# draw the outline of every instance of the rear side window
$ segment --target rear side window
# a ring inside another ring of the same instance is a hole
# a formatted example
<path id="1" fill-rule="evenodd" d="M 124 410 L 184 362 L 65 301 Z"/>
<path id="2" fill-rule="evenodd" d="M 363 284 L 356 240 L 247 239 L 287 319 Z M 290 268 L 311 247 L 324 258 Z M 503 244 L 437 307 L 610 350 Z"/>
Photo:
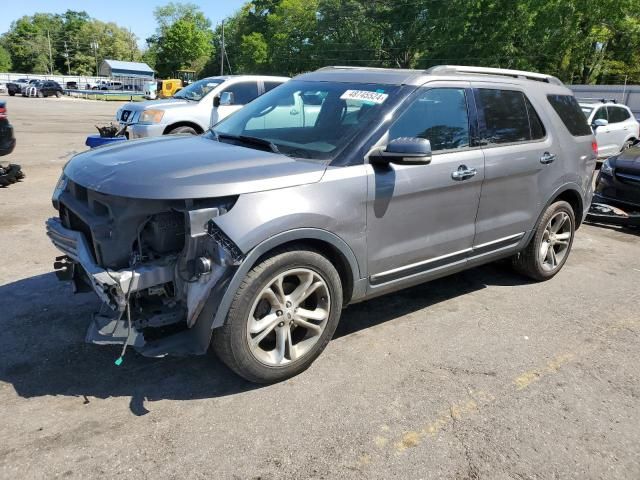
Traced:
<path id="1" fill-rule="evenodd" d="M 630 115 L 628 111 L 621 107 L 607 107 L 609 118 L 609 123 L 618 123 L 623 122 L 629 119 Z"/>
<path id="2" fill-rule="evenodd" d="M 488 144 L 500 144 L 527 141 L 531 139 L 531 131 L 529 121 L 529 115 L 524 94 L 518 91 L 491 89 L 475 89 L 476 99 L 482 113 L 480 117 L 481 129 L 481 135 Z"/>
<path id="3" fill-rule="evenodd" d="M 282 83 L 283 82 L 265 81 L 264 82 L 264 87 L 265 93 L 281 85 Z"/>
<path id="4" fill-rule="evenodd" d="M 592 134 L 591 129 L 578 103 L 573 95 L 547 95 L 547 99 L 566 127 L 573 136 L 583 136 Z"/>

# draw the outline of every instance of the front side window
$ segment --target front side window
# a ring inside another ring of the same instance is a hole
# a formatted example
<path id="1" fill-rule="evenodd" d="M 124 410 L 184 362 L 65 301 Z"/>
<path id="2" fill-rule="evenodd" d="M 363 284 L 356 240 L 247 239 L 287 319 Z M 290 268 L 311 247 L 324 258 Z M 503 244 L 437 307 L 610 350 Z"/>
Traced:
<path id="1" fill-rule="evenodd" d="M 397 86 L 378 84 L 300 81 L 291 80 L 261 96 L 245 107 L 218 123 L 213 129 L 213 133 L 222 141 L 248 146 L 246 137 L 259 140 L 286 155 L 297 158 L 317 160 L 332 160 L 358 135 L 368 133 L 367 127 L 374 120 L 384 114 L 399 90 Z"/>
<path id="2" fill-rule="evenodd" d="M 416 98 L 391 127 L 389 131 L 389 141 L 401 137 L 411 137 L 429 139 L 433 151 L 457 149 L 470 146 L 469 121 L 465 90 L 460 88 L 433 88 L 426 91 Z"/>
<path id="3" fill-rule="evenodd" d="M 593 120 L 597 120 L 601 119 L 609 121 L 609 119 L 608 112 L 606 107 L 602 107 L 598 109 L 594 115 Z"/>
<path id="4" fill-rule="evenodd" d="M 630 116 L 627 110 L 621 107 L 607 107 L 609 118 L 609 123 L 619 123 L 628 120 Z"/>
<path id="5" fill-rule="evenodd" d="M 229 86 L 222 91 L 227 92 L 233 94 L 233 105 L 245 105 L 249 103 L 253 100 L 258 97 L 258 87 L 257 82 L 253 81 L 254 82 L 246 82 L 234 84 Z"/>
<path id="6" fill-rule="evenodd" d="M 531 140 L 531 131 L 529 121 L 529 115 L 524 94 L 518 91 L 491 89 L 476 89 L 475 93 L 480 112 L 481 136 L 487 144 L 501 144 L 519 142 Z"/>

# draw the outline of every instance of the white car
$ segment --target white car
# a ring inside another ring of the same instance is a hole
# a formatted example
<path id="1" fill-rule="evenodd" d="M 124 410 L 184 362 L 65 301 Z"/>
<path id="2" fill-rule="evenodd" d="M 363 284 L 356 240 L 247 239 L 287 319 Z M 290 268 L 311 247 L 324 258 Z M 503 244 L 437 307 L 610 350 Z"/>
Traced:
<path id="1" fill-rule="evenodd" d="M 611 101 L 602 100 L 600 101 L 580 102 L 580 106 L 593 130 L 598 144 L 598 154 L 599 158 L 605 158 L 616 154 L 623 150 L 627 149 L 640 139 L 640 123 L 635 119 L 633 114 L 627 106 Z"/>
<path id="2" fill-rule="evenodd" d="M 240 75 L 211 77 L 199 80 L 182 89 L 169 99 L 127 103 L 116 112 L 116 119 L 122 126 L 126 125 L 129 138 L 151 137 L 179 133 L 201 134 L 216 123 L 261 95 L 289 80 L 287 77 L 259 76 Z"/>

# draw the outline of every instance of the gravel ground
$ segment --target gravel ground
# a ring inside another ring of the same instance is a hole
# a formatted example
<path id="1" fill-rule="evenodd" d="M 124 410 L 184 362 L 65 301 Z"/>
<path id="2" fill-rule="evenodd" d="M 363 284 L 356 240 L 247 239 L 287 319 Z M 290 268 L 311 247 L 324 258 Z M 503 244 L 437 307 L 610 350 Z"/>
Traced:
<path id="1" fill-rule="evenodd" d="M 0 278 L 1 319 L 0 354 L 0 478 L 66 478 L 323 479 L 337 478 L 460 479 L 640 479 L 640 316 L 637 309 L 640 280 L 640 236 L 633 232 L 584 225 L 580 230 L 564 271 L 547 283 L 529 283 L 500 265 L 490 265 L 348 308 L 334 339 L 316 363 L 304 374 L 277 385 L 258 387 L 236 377 L 214 357 L 146 359 L 129 352 L 122 367 L 113 366 L 119 349 L 83 344 L 90 315 L 98 306 L 92 295 L 72 296 L 69 287 L 56 281 L 50 264 L 57 253 L 44 234 L 43 221 L 54 214 L 49 198 L 61 168 L 71 154 L 84 150 L 84 140 L 95 124 L 111 121 L 117 103 L 5 97 L 19 139 L 15 153 L 1 160 L 22 164 L 27 179 L 0 191 L 0 251 L 4 252 Z"/>

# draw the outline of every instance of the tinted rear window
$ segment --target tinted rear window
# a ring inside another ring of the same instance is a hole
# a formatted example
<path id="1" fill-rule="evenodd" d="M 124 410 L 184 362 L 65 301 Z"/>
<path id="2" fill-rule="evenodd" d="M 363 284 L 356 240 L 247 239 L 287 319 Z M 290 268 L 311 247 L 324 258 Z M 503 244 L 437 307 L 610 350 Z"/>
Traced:
<path id="1" fill-rule="evenodd" d="M 587 123 L 585 116 L 573 95 L 547 95 L 548 101 L 559 116 L 566 127 L 573 136 L 583 136 L 592 134 L 591 129 Z"/>
<path id="2" fill-rule="evenodd" d="M 521 92 L 508 90 L 486 89 L 477 89 L 475 95 L 484 114 L 483 137 L 490 144 L 499 144 L 526 141 L 530 140 L 530 132 L 529 119 L 524 96 Z"/>

